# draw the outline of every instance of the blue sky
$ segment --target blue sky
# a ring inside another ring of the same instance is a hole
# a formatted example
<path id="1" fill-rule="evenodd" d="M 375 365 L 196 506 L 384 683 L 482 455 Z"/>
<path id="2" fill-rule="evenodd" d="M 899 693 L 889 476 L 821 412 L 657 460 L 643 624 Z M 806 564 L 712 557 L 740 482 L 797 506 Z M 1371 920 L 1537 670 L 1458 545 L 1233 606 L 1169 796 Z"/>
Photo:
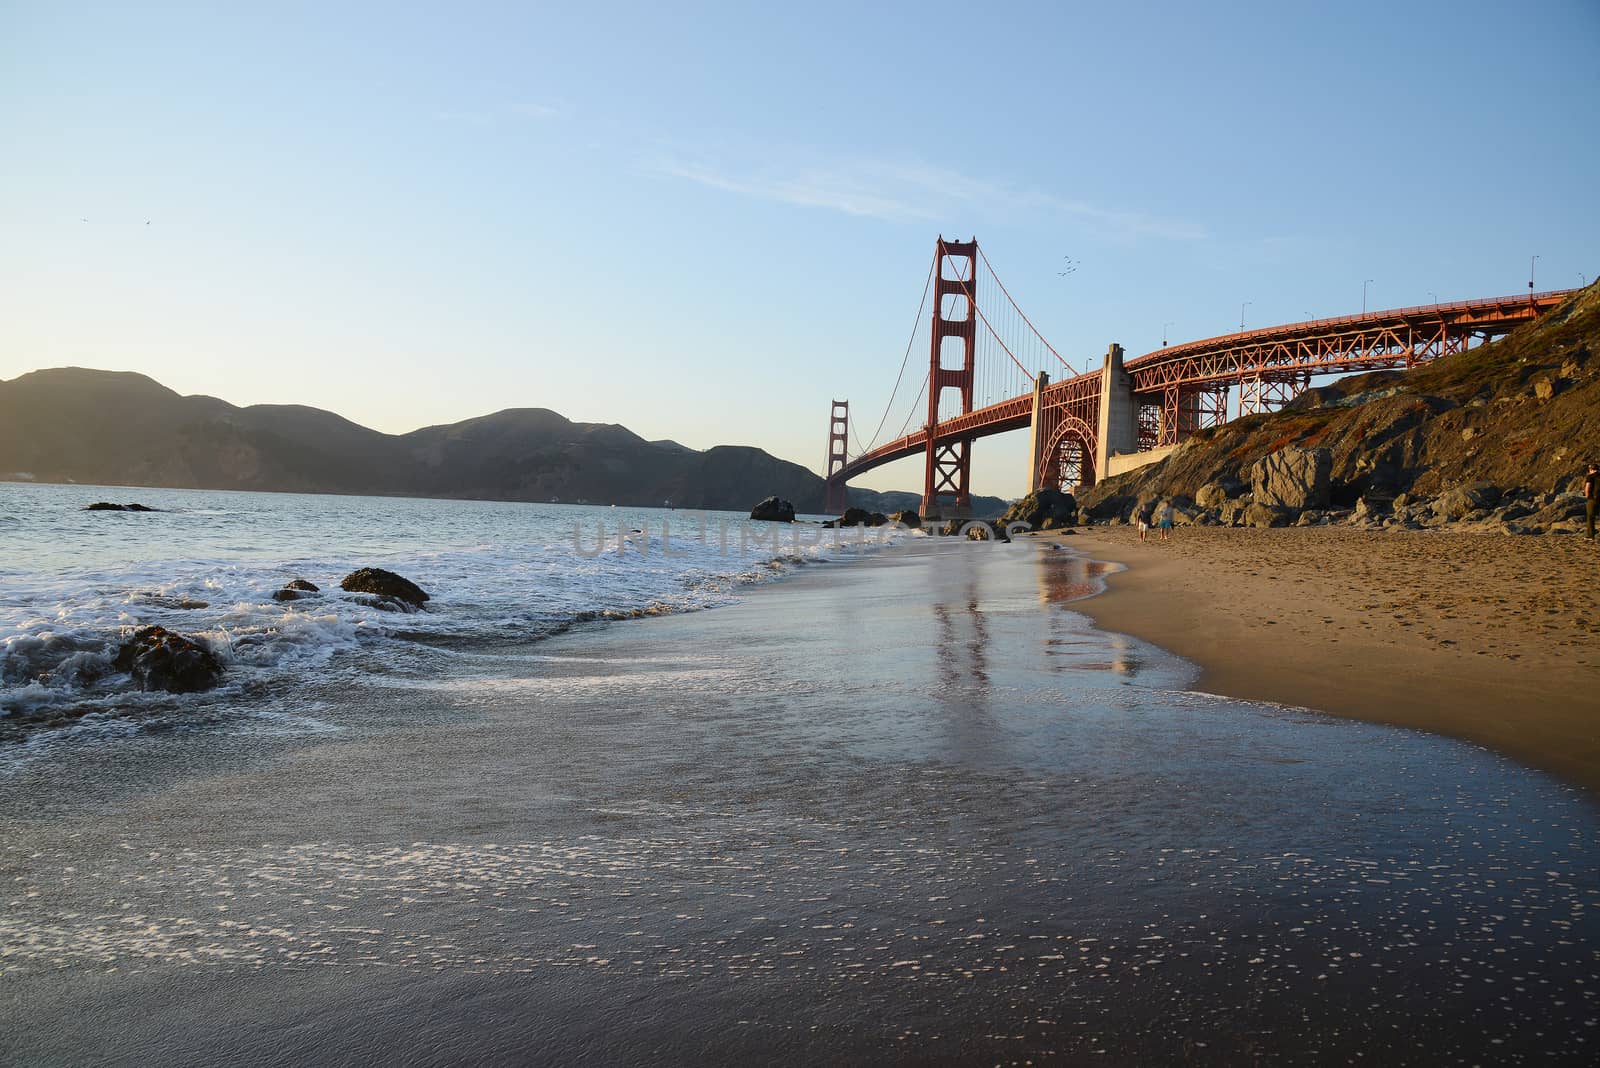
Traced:
<path id="1" fill-rule="evenodd" d="M 1346 3 L 1307 13 L 1282 4 L 551 4 L 147 5 L 0 4 L 0 378 L 64 364 L 142 371 L 176 389 L 242 403 L 303 401 L 393 433 L 515 406 L 538 406 L 697 446 L 749 443 L 820 470 L 829 400 L 846 397 L 870 431 L 896 378 L 936 236 L 976 235 L 1016 299 L 1063 354 L 1080 364 L 1120 341 L 1132 356 L 1160 345 L 1237 329 L 1241 302 L 1253 327 L 1359 310 L 1364 279 L 1372 308 L 1525 291 L 1532 254 L 1539 289 L 1570 287 L 1600 271 L 1599 3 Z M 1025 433 L 976 443 L 975 491 L 1021 493 Z M 881 469 L 866 485 L 920 489 L 919 460 Z"/>

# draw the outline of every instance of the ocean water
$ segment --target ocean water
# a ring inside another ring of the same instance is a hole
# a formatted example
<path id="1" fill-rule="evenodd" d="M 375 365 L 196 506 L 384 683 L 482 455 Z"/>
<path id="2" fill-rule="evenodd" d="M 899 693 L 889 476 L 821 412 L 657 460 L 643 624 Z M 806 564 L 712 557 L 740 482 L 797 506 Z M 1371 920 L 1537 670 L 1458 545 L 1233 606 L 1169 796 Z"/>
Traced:
<path id="1" fill-rule="evenodd" d="M 911 535 L 901 530 L 826 532 L 815 526 L 751 523 L 741 514 L 592 506 L 0 483 L 0 738 L 40 719 L 88 716 L 91 729 L 123 730 L 130 720 L 293 688 L 310 673 L 364 677 L 413 670 L 424 650 L 430 665 L 457 649 L 539 638 L 578 624 L 695 610 L 732 602 L 743 589 L 812 564 L 854 559 Z M 213 695 L 140 694 L 112 665 L 116 650 L 132 629 L 155 623 L 205 643 L 225 664 L 228 681 Z M 341 577 L 362 566 L 382 567 L 413 579 L 433 597 L 422 612 L 385 611 L 337 588 Z M 276 602 L 271 595 L 294 577 L 313 581 L 322 592 L 301 601 Z M 93 501 L 138 502 L 159 511 L 136 513 L 83 510 Z"/>

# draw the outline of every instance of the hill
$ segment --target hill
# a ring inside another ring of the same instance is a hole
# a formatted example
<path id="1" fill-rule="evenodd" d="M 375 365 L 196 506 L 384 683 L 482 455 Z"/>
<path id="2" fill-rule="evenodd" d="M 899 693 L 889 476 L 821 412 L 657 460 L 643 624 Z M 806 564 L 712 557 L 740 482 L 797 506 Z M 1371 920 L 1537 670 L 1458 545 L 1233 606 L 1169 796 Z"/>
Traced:
<path id="1" fill-rule="evenodd" d="M 503 500 L 578 501 L 606 504 L 744 510 L 772 492 L 790 499 L 802 513 L 821 512 L 824 480 L 812 471 L 752 447 L 718 446 L 701 452 L 667 440 L 649 442 L 618 424 L 576 423 L 548 409 L 520 408 L 395 436 L 375 431 L 321 409 L 296 405 L 236 406 L 212 397 L 181 395 L 142 374 L 59 367 L 0 382 L 0 477 L 30 476 L 39 481 L 188 488 L 417 496 Z M 916 506 L 917 495 L 852 490 L 852 504 L 877 510 Z M 986 497 L 979 507 L 998 512 L 1005 502 Z"/>
<path id="2" fill-rule="evenodd" d="M 1248 417 L 1198 433 L 1163 461 L 1095 485 L 1081 501 L 1092 517 L 1124 519 L 1154 499 L 1173 498 L 1180 507 L 1180 521 L 1273 523 L 1274 516 L 1242 507 L 1261 486 L 1259 462 L 1288 450 L 1326 450 L 1325 498 L 1298 522 L 1346 521 L 1367 525 L 1431 526 L 1463 520 L 1512 533 L 1570 529 L 1583 507 L 1571 495 L 1581 487 L 1585 463 L 1600 458 L 1600 314 L 1600 282 L 1576 293 L 1555 310 L 1494 342 L 1405 371 L 1387 371 L 1353 376 L 1307 391 L 1277 413 Z"/>

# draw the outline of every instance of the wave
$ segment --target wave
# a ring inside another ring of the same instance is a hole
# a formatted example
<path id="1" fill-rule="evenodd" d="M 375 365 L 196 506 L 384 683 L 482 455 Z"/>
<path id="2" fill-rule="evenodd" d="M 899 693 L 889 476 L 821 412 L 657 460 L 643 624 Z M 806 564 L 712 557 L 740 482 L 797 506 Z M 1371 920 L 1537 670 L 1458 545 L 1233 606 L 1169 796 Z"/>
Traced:
<path id="1" fill-rule="evenodd" d="M 464 547 L 333 558 L 158 560 L 88 569 L 5 573 L 7 593 L 0 600 L 0 739 L 17 739 L 26 728 L 60 724 L 85 715 L 139 717 L 170 708 L 275 691 L 316 672 L 319 677 L 414 671 L 418 654 L 533 641 L 583 625 L 705 609 L 732 602 L 743 588 L 816 564 L 860 557 L 913 535 L 883 527 L 871 534 L 745 523 L 708 530 L 591 527 L 567 537 L 517 543 L 472 539 Z M 179 696 L 136 691 L 132 679 L 112 665 L 120 645 L 138 628 L 152 623 L 184 635 L 210 649 L 225 666 L 225 686 L 208 694 Z M 379 566 L 401 573 L 429 591 L 432 598 L 422 611 L 402 612 L 337 588 L 340 577 L 360 566 Z M 307 578 L 322 588 L 301 600 L 279 602 L 271 596 L 293 578 Z"/>

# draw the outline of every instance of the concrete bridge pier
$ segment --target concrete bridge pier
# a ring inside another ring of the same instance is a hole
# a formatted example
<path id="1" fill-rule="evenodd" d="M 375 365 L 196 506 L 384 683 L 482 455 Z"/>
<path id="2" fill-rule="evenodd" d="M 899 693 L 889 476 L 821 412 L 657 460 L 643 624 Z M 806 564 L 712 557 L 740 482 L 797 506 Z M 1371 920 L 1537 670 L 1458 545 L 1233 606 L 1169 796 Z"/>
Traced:
<path id="1" fill-rule="evenodd" d="M 1043 472 L 1044 451 L 1048 444 L 1046 439 L 1048 434 L 1044 424 L 1044 392 L 1050 381 L 1048 373 L 1041 370 L 1037 378 L 1034 388 L 1030 426 L 1029 465 L 1026 483 L 1030 491 L 1044 487 L 1048 480 Z"/>
<path id="2" fill-rule="evenodd" d="M 1096 481 L 1110 473 L 1110 459 L 1115 453 L 1136 453 L 1138 445 L 1138 415 L 1130 376 L 1124 369 L 1124 349 L 1118 344 L 1112 342 L 1106 355 L 1101 379 L 1094 474 Z"/>

